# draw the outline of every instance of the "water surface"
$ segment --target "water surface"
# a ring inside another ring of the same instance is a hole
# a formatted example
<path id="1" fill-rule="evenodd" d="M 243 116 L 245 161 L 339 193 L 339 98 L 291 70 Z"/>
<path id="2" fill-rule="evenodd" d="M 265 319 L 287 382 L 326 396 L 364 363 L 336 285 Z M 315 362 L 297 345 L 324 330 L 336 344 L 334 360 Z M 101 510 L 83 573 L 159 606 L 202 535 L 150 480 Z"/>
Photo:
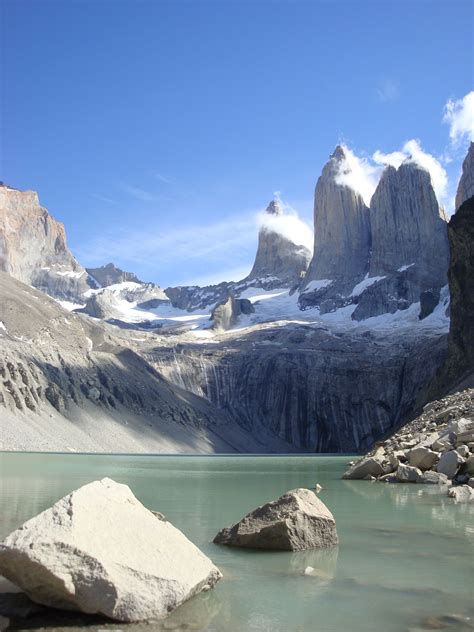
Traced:
<path id="1" fill-rule="evenodd" d="M 181 607 L 163 623 L 144 626 L 101 625 L 99 629 L 195 630 L 215 632 L 402 632 L 428 625 L 428 618 L 451 613 L 474 617 L 473 600 L 474 570 L 474 506 L 457 505 L 433 486 L 400 485 L 340 480 L 349 457 L 141 456 L 30 454 L 4 453 L 0 455 L 1 480 L 0 493 L 0 538 L 70 491 L 88 482 L 107 476 L 128 485 L 145 506 L 163 513 L 215 562 L 225 576 L 214 590 L 193 599 Z M 317 482 L 323 487 L 320 497 L 335 515 L 341 546 L 330 550 L 295 553 L 238 550 L 212 544 L 212 539 L 219 529 L 236 521 L 251 509 L 295 487 L 314 487 Z M 304 575 L 307 566 L 315 568 L 315 576 Z M 469 629 L 456 623 L 450 630 Z"/>

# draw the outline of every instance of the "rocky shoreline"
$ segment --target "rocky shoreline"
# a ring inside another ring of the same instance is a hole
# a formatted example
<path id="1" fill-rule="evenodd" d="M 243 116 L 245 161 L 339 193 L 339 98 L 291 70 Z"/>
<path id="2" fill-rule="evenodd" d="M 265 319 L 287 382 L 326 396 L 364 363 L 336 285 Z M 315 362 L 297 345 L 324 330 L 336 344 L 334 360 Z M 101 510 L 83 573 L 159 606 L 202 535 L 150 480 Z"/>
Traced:
<path id="1" fill-rule="evenodd" d="M 344 479 L 358 479 L 391 483 L 437 484 L 445 487 L 448 495 L 458 502 L 474 502 L 474 389 L 468 389 L 427 404 L 420 415 L 388 439 L 377 443 L 371 452 L 351 464 L 343 476 Z"/>

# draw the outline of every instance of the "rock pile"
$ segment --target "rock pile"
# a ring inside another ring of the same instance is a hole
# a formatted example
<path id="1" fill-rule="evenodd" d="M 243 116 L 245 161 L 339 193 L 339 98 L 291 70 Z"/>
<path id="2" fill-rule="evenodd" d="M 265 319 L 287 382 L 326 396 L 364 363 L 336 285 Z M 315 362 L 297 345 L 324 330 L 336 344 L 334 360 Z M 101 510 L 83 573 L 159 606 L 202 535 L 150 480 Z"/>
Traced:
<path id="1" fill-rule="evenodd" d="M 474 502 L 474 388 L 466 390 L 430 403 L 424 408 L 422 414 L 386 441 L 379 442 L 369 454 L 352 463 L 342 478 L 351 479 L 377 480 L 392 483 L 416 483 L 454 486 L 447 494 L 458 502 Z"/>

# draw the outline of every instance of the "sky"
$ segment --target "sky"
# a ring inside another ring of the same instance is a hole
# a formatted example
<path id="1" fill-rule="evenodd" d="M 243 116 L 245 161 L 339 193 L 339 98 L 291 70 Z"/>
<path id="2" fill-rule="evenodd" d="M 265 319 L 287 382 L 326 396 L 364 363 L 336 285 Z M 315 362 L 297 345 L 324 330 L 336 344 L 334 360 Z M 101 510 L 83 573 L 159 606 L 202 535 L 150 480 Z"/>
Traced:
<path id="1" fill-rule="evenodd" d="M 255 253 L 262 210 L 275 195 L 283 201 L 290 216 L 287 228 L 306 240 L 311 229 L 314 186 L 324 164 L 338 143 L 345 144 L 354 173 L 349 184 L 369 199 L 384 163 L 397 164 L 408 154 L 429 169 L 440 201 L 451 212 L 456 184 L 472 130 L 474 95 L 472 22 L 474 3 L 470 0 L 238 0 L 93 0 L 3 0 L 1 7 L 2 62 L 1 93 L 2 128 L 0 178 L 13 187 L 38 191 L 41 204 L 66 225 L 69 247 L 84 266 L 91 267 L 111 262 L 163 286 L 237 280 L 249 273 Z"/>

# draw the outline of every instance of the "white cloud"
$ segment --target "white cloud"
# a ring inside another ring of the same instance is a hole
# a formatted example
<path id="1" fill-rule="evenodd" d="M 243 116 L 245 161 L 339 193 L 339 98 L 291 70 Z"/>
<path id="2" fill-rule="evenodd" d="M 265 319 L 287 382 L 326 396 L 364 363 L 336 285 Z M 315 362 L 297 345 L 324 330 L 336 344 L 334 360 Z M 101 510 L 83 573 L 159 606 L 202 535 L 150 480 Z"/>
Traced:
<path id="1" fill-rule="evenodd" d="M 454 144 L 458 144 L 464 140 L 474 141 L 474 91 L 471 91 L 462 98 L 457 100 L 450 99 L 446 104 L 444 110 L 443 122 L 447 123 L 450 128 L 449 132 L 451 140 Z"/>
<path id="2" fill-rule="evenodd" d="M 257 216 L 257 224 L 258 228 L 278 233 L 297 245 L 302 245 L 312 251 L 313 247 L 314 237 L 312 228 L 305 222 L 299 218 L 297 211 L 289 205 L 282 202 L 279 196 L 279 192 L 275 192 L 275 199 L 279 201 L 283 210 L 283 214 L 278 216 L 269 214 L 262 210 Z"/>
<path id="3" fill-rule="evenodd" d="M 346 158 L 342 160 L 339 173 L 336 177 L 336 183 L 350 187 L 361 195 L 366 205 L 369 206 L 371 198 L 375 190 L 381 175 L 382 169 L 379 165 L 375 164 L 365 157 L 359 157 L 351 150 L 347 146 L 342 145 Z"/>
<path id="4" fill-rule="evenodd" d="M 135 186 L 123 182 L 120 186 L 121 189 L 128 194 L 138 200 L 141 201 L 147 202 L 156 200 L 156 196 L 145 190 Z"/>
<path id="5" fill-rule="evenodd" d="M 448 195 L 448 176 L 446 171 L 439 160 L 434 156 L 424 151 L 421 146 L 420 141 L 416 139 L 411 139 L 404 144 L 401 150 L 385 154 L 378 150 L 373 155 L 373 161 L 380 165 L 391 165 L 398 168 L 404 160 L 411 160 L 419 165 L 430 173 L 432 184 L 438 199 L 442 205 L 446 205 L 450 202 Z"/>
<path id="6" fill-rule="evenodd" d="M 391 101 L 397 99 L 400 93 L 399 84 L 397 81 L 391 78 L 385 78 L 381 81 L 380 81 L 376 89 L 376 93 L 379 101 L 383 103 Z"/>

